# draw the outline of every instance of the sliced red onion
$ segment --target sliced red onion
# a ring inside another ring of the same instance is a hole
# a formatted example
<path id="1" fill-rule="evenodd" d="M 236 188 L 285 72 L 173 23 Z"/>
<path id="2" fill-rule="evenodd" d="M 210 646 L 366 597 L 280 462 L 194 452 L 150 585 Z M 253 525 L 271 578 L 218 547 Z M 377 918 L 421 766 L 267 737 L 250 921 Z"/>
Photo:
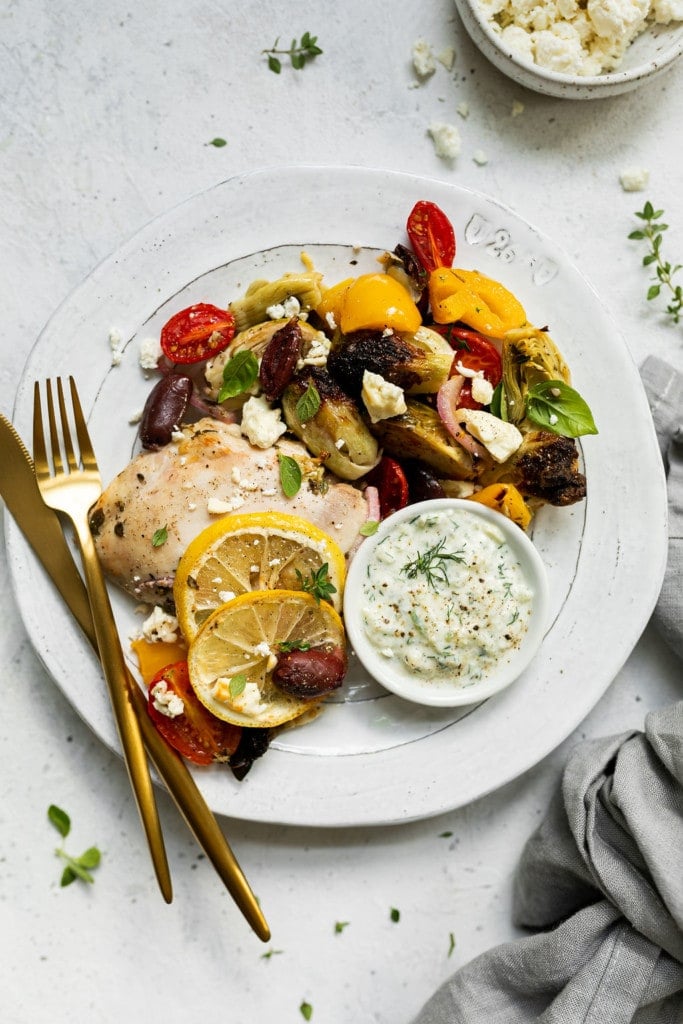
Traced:
<path id="1" fill-rule="evenodd" d="M 475 457 L 482 458 L 486 456 L 486 449 L 467 432 L 459 421 L 457 404 L 461 390 L 465 380 L 463 376 L 458 374 L 448 379 L 438 390 L 436 403 L 439 415 L 446 429 L 462 446 Z"/>

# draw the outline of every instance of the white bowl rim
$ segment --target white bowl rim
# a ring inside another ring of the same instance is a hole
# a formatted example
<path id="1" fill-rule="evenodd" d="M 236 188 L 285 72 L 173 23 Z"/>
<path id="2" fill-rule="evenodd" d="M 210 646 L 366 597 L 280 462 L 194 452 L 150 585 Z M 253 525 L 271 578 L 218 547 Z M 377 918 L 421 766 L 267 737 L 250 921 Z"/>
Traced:
<path id="1" fill-rule="evenodd" d="M 518 679 L 534 658 L 546 633 L 549 604 L 549 589 L 545 564 L 530 538 L 515 522 L 482 503 L 466 499 L 444 497 L 409 504 L 382 520 L 376 532 L 365 539 L 353 556 L 347 573 L 344 598 L 344 624 L 350 644 L 363 666 L 377 682 L 392 693 L 414 703 L 445 708 L 478 703 L 505 689 Z M 441 684 L 432 690 L 427 690 L 422 682 L 411 682 L 410 677 L 392 670 L 392 666 L 376 652 L 365 636 L 360 621 L 361 603 L 358 599 L 358 578 L 378 544 L 401 523 L 425 512 L 463 510 L 498 526 L 513 549 L 534 590 L 532 615 L 527 632 L 520 646 L 506 665 L 500 667 L 488 678 L 468 686 Z"/>
<path id="2" fill-rule="evenodd" d="M 656 57 L 648 59 L 634 67 L 604 73 L 597 75 L 584 76 L 555 71 L 531 61 L 524 61 L 504 46 L 500 38 L 492 29 L 477 0 L 455 0 L 458 9 L 466 8 L 478 27 L 483 33 L 488 41 L 501 57 L 514 65 L 522 72 L 559 85 L 565 85 L 583 91 L 588 91 L 628 83 L 653 75 L 667 66 L 683 53 L 683 22 L 672 22 L 667 25 L 653 26 L 663 30 L 668 28 L 681 33 L 680 39 L 675 40 Z"/>

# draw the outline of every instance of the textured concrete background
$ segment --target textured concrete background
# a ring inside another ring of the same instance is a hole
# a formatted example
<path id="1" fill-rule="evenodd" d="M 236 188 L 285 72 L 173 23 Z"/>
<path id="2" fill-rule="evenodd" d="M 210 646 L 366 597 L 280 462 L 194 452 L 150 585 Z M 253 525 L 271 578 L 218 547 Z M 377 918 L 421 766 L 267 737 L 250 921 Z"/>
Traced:
<path id="1" fill-rule="evenodd" d="M 654 352 L 683 368 L 683 328 L 671 326 L 645 298 L 647 282 L 638 247 L 626 238 L 646 197 L 665 209 L 670 228 L 664 243 L 672 262 L 683 259 L 680 114 L 683 100 L 683 62 L 665 77 L 630 95 L 588 104 L 543 98 L 515 86 L 486 63 L 467 38 L 450 1 L 384 4 L 351 0 L 342 5 L 271 2 L 188 0 L 54 4 L 41 0 L 23 0 L 0 9 L 0 303 L 4 323 L 0 351 L 0 409 L 9 415 L 23 363 L 46 319 L 94 266 L 152 217 L 232 174 L 281 163 L 344 164 L 394 168 L 461 183 L 495 196 L 563 245 L 610 308 L 637 361 Z M 301 1001 L 312 1004 L 314 1022 L 406 1024 L 439 982 L 482 950 L 515 934 L 509 915 L 511 873 L 524 841 L 542 813 L 569 750 L 578 739 L 641 726 L 644 712 L 675 699 L 680 668 L 648 629 L 611 688 L 574 736 L 526 776 L 462 810 L 418 823 L 375 830 L 321 831 L 224 821 L 225 830 L 268 914 L 275 938 L 264 948 L 247 928 L 163 795 L 160 800 L 176 892 L 173 907 L 164 907 L 156 891 L 121 763 L 98 743 L 49 680 L 25 635 L 8 587 L 0 595 L 0 649 L 4 671 L 0 739 L 4 762 L 0 825 L 0 982 L 5 1023 L 206 1020 L 299 1022 Z M 66 845 L 75 852 L 95 842 L 105 852 L 95 885 L 60 889 L 56 839 L 44 812 L 51 801 L 68 810 L 74 826 Z M 308 30 L 318 35 L 324 54 L 301 72 L 269 73 L 261 49 Z M 417 37 L 456 51 L 455 65 L 418 86 L 409 59 Z M 452 165 L 437 157 L 425 130 L 433 119 L 457 122 L 462 136 L 462 154 Z M 623 193 L 619 172 L 633 165 L 650 169 L 650 183 L 645 193 Z M 464 100 L 471 111 L 465 120 L 455 110 Z M 207 144 L 217 135 L 228 141 L 222 149 Z M 488 155 L 485 166 L 473 161 L 477 149 Z M 391 906 L 402 911 L 398 924 L 388 917 Z M 350 923 L 335 935 L 335 921 Z"/>

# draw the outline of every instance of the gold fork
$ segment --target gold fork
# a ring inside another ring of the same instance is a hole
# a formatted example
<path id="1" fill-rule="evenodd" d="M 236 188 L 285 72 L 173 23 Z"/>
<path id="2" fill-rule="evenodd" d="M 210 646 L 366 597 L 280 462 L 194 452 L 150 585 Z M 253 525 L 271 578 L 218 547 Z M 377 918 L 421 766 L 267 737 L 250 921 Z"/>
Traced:
<path id="1" fill-rule="evenodd" d="M 88 523 L 88 511 L 102 491 L 101 479 L 74 381 L 70 376 L 69 381 L 74 422 L 80 455 L 75 452 L 61 377 L 55 380 L 62 432 L 58 431 L 51 380 L 45 382 L 51 454 L 51 462 L 47 454 L 39 382 L 34 387 L 33 444 L 36 477 L 44 502 L 51 508 L 66 515 L 72 522 L 81 553 L 86 585 L 92 612 L 98 648 L 128 772 L 162 894 L 167 903 L 172 902 L 172 885 L 160 823 L 139 723 L 128 688 L 125 662 L 101 569 Z"/>

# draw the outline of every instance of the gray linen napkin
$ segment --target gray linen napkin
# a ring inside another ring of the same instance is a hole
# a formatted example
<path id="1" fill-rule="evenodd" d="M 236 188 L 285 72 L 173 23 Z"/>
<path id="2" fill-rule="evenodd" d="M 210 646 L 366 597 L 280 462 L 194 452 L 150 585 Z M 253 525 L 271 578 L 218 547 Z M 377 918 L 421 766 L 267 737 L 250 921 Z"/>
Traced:
<path id="1" fill-rule="evenodd" d="M 516 924 L 538 930 L 537 934 L 494 948 L 463 967 L 432 996 L 412 1024 L 665 1024 L 683 1024 L 683 701 L 646 717 L 644 731 L 584 742 L 570 755 L 560 787 L 542 824 L 526 844 L 515 878 L 513 914 Z M 665 640 L 683 658 L 683 376 L 661 361 L 650 357 L 641 369 L 667 471 L 670 517 L 669 559 L 663 588 L 653 619 Z"/>

